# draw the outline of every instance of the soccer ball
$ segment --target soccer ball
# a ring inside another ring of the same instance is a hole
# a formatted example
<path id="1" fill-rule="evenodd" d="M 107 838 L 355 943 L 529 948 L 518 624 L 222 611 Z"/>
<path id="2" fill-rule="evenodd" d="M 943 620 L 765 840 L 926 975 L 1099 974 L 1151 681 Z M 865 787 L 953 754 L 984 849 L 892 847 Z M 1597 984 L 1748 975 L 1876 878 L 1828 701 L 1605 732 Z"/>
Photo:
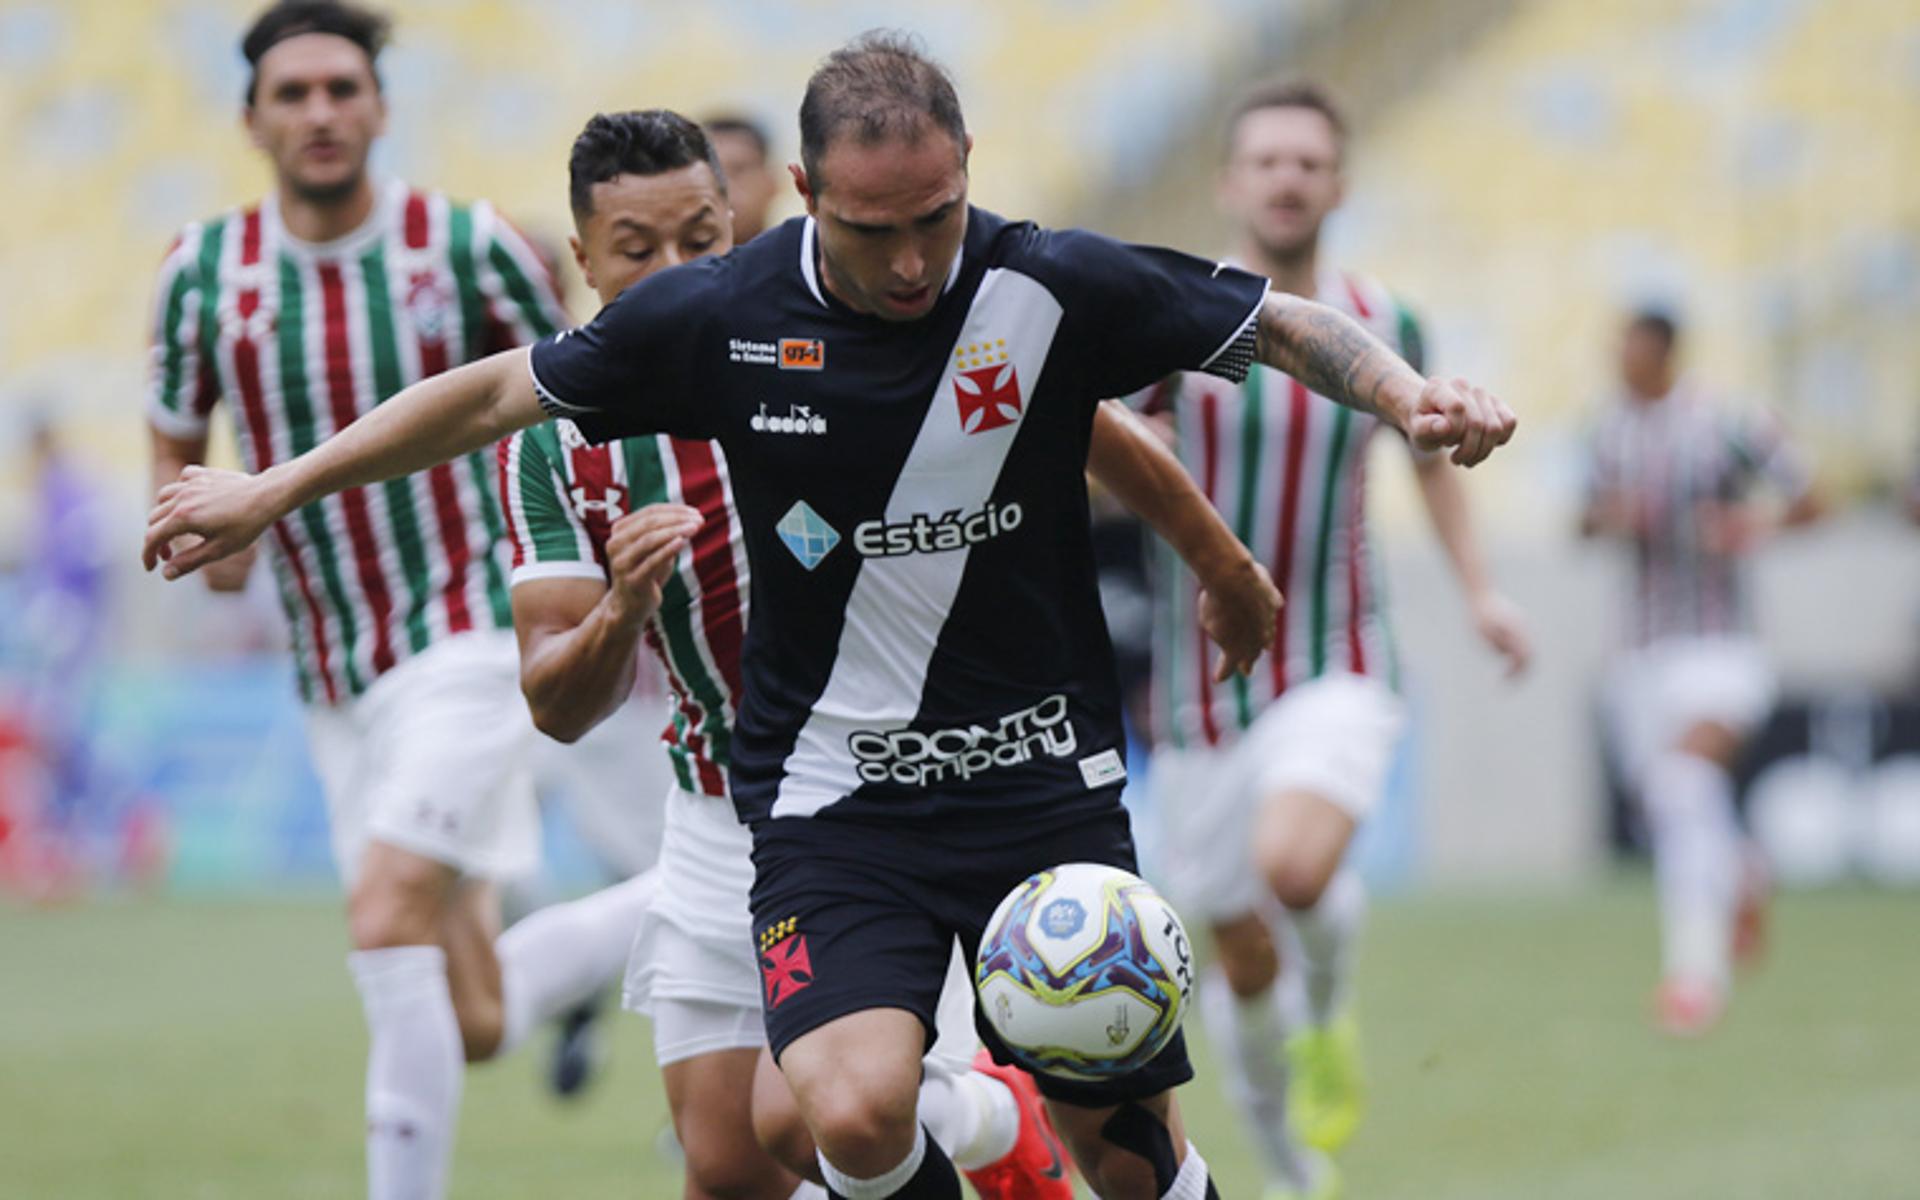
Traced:
<path id="1" fill-rule="evenodd" d="M 974 976 L 979 999 L 992 1027 L 1026 1069 L 1074 1080 L 1096 1081 L 1130 1073 L 1150 1061 L 1172 1039 L 1187 1011 L 1193 980 L 1191 947 L 1177 914 L 1147 883 L 1122 869 L 1089 863 L 1069 863 L 1033 875 L 1008 894 L 990 918 L 980 944 Z"/>

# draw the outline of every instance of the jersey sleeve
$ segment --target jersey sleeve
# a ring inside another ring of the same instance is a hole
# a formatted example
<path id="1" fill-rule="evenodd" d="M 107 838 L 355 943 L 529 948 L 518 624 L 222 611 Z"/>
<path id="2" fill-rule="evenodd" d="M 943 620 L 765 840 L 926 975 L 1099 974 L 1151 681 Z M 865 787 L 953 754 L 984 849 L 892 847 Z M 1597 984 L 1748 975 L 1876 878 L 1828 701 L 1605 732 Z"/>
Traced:
<path id="1" fill-rule="evenodd" d="M 545 338 L 533 346 L 530 367 L 539 401 L 551 416 L 572 420 L 589 442 L 598 443 L 622 437 L 664 433 L 697 441 L 713 437 L 711 405 L 699 405 L 695 365 L 706 342 L 704 335 L 722 300 L 721 260 L 707 259 L 654 274 L 629 287 L 587 325 Z"/>
<path id="2" fill-rule="evenodd" d="M 496 444 L 495 451 L 500 473 L 499 492 L 511 549 L 511 585 L 517 586 L 534 580 L 556 578 L 606 579 L 587 529 L 569 504 L 564 480 L 543 435 L 551 430 L 521 430 Z"/>
<path id="3" fill-rule="evenodd" d="M 1255 358 L 1256 317 L 1268 287 L 1267 280 L 1233 267 L 1167 249 L 1133 245 L 1081 230 L 1052 231 L 1035 229 L 1013 265 L 1032 272 L 1061 302 L 1080 354 L 1082 370 L 1096 395 L 1129 396 L 1180 370 L 1201 370 L 1238 382 L 1245 377 Z"/>
<path id="4" fill-rule="evenodd" d="M 1729 423 L 1728 437 L 1736 459 L 1749 474 L 1764 480 L 1790 502 L 1803 498 L 1812 488 L 1812 471 L 1806 459 L 1791 442 L 1778 420 L 1769 412 L 1756 408 L 1740 412 Z"/>
<path id="5" fill-rule="evenodd" d="M 200 276 L 201 231 L 192 226 L 178 238 L 162 263 L 151 326 L 147 412 L 151 424 L 163 434 L 184 439 L 205 437 L 211 411 L 219 395 L 218 376 L 203 346 L 202 325 L 206 301 Z"/>
<path id="6" fill-rule="evenodd" d="M 551 270 L 529 241 L 486 201 L 473 204 L 474 258 L 477 283 L 491 318 L 488 351 L 493 352 L 531 343 L 571 324 L 561 300 Z"/>

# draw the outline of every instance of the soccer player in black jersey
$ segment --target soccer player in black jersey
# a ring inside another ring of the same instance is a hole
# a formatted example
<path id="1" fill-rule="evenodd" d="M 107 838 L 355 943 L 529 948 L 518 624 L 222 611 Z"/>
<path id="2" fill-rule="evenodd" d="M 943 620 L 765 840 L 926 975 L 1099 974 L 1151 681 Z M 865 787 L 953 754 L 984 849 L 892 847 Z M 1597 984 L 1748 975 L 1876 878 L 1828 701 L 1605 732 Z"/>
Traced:
<path id="1" fill-rule="evenodd" d="M 793 172 L 808 212 L 727 255 L 659 273 L 631 288 L 584 328 L 424 381 L 308 454 L 255 477 L 199 469 L 161 494 L 149 523 L 145 558 L 176 578 L 249 544 L 270 520 L 316 495 L 426 466 L 558 413 L 598 439 L 657 431 L 721 441 L 730 462 L 755 591 L 731 791 L 756 843 L 754 904 L 771 1046 L 819 1146 L 829 1188 L 841 1197 L 958 1197 L 954 1170 L 915 1120 L 914 1090 L 952 935 L 971 948 L 1000 896 L 1031 872 L 1068 860 L 1134 864 L 1119 787 L 1124 779 L 1117 684 L 1094 583 L 1083 472 L 1094 406 L 1184 368 L 1237 377 L 1257 358 L 1471 466 L 1512 437 L 1513 413 L 1482 389 L 1422 377 L 1347 318 L 1222 264 L 1003 219 L 967 204 L 968 135 L 948 77 L 905 38 L 873 33 L 828 57 L 810 81 L 801 111 L 802 160 Z M 1192 1073 L 1178 1041 L 1136 1075 L 1097 1085 L 1042 1079 L 1057 1124 L 1096 1191 L 1110 1199 L 1213 1194 L 1170 1091 Z M 1243 615 L 1268 603 L 1263 583 L 1241 576 L 1206 580 L 1229 663 L 1247 661 Z"/>

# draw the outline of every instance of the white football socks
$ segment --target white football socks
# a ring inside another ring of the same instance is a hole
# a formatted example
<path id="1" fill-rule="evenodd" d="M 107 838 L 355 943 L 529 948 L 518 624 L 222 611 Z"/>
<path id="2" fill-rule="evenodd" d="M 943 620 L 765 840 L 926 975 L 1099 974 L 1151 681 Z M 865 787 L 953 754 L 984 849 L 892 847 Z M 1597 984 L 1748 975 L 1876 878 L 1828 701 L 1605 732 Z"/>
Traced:
<path id="1" fill-rule="evenodd" d="M 366 1084 L 368 1197 L 372 1200 L 437 1200 L 445 1194 L 464 1071 L 463 1045 L 449 990 L 444 952 L 439 946 L 394 947 L 352 952 L 347 959 L 362 999 L 370 1036 Z"/>
<path id="2" fill-rule="evenodd" d="M 1308 1021 L 1322 1027 L 1339 1014 L 1346 1002 L 1354 952 L 1368 912 L 1365 885 L 1354 868 L 1340 867 L 1315 905 L 1307 910 L 1286 909 L 1287 918 L 1297 936 L 1299 965 L 1304 985 Z M 1295 965 L 1283 963 L 1283 972 Z"/>
<path id="3" fill-rule="evenodd" d="M 1163 1196 L 1163 1200 L 1207 1200 L 1210 1191 L 1207 1165 L 1192 1142 L 1188 1141 L 1185 1147 L 1185 1157 L 1175 1178 Z"/>
<path id="4" fill-rule="evenodd" d="M 956 1069 L 929 1058 L 919 1094 L 918 1114 L 929 1135 L 941 1146 L 959 1169 L 967 1171 L 987 1166 L 1011 1152 L 1018 1138 L 1020 1119 L 1018 1104 L 1011 1090 L 998 1079 L 980 1072 Z"/>
<path id="5" fill-rule="evenodd" d="M 1201 1018 L 1226 1076 L 1228 1097 L 1243 1114 L 1269 1181 L 1305 1193 L 1312 1183 L 1312 1169 L 1287 1120 L 1287 1096 L 1290 1073 L 1284 1045 L 1288 1031 L 1276 989 L 1271 988 L 1255 997 L 1243 999 L 1234 994 L 1223 972 L 1216 968 L 1202 975 L 1199 998 Z"/>
<path id="6" fill-rule="evenodd" d="M 519 1045 L 534 1028 L 580 1004 L 623 973 L 641 917 L 658 890 L 657 872 L 651 871 L 573 901 L 547 906 L 513 925 L 494 943 L 502 980 L 503 1032 L 497 1055 L 504 1055 Z"/>
<path id="7" fill-rule="evenodd" d="M 1732 782 L 1724 768 L 1696 755 L 1673 751 L 1658 756 L 1647 771 L 1643 793 L 1654 851 L 1657 888 L 1661 912 L 1665 974 L 1724 988 L 1730 977 L 1731 927 L 1740 885 L 1741 837 L 1735 814 Z"/>

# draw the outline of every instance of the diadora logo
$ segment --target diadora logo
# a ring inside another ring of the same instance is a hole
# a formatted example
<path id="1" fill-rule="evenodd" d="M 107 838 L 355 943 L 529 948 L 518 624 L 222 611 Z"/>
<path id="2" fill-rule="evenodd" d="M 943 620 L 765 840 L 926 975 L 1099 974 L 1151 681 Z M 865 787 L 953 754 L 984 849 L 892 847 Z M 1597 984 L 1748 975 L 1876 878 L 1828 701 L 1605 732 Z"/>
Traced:
<path id="1" fill-rule="evenodd" d="M 936 516 L 917 514 L 900 521 L 869 520 L 856 527 L 854 537 L 855 550 L 864 557 L 889 557 L 961 549 L 982 543 L 1018 528 L 1023 520 L 1023 510 L 1016 501 L 1001 505 L 990 502 L 979 511 L 963 515 L 958 509 Z"/>
<path id="2" fill-rule="evenodd" d="M 826 417 L 813 413 L 808 405 L 790 405 L 785 414 L 779 415 L 770 414 L 765 403 L 761 403 L 757 414 L 750 418 L 749 425 L 753 432 L 813 435 L 825 435 L 828 427 Z"/>
<path id="3" fill-rule="evenodd" d="M 797 502 L 785 513 L 776 527 L 776 531 L 784 544 L 805 569 L 811 571 L 830 554 L 841 539 L 839 533 L 803 500 Z"/>
<path id="4" fill-rule="evenodd" d="M 1078 743 L 1064 694 L 1055 694 L 1032 706 L 999 717 L 992 723 L 932 730 L 857 731 L 848 737 L 848 746 L 858 761 L 857 771 L 862 781 L 924 787 L 946 782 L 965 781 L 990 770 L 1024 764 L 1040 758 L 1062 758 L 1073 754 Z"/>
<path id="5" fill-rule="evenodd" d="M 968 434 L 977 434 L 1018 423 L 1023 407 L 1016 371 L 1007 354 L 1005 338 L 989 342 L 976 342 L 957 346 L 955 352 L 956 373 L 954 383 L 961 427 Z"/>
<path id="6" fill-rule="evenodd" d="M 824 369 L 824 341 L 817 339 L 782 338 L 780 342 L 779 367 L 784 370 L 806 370 L 816 371 Z"/>

